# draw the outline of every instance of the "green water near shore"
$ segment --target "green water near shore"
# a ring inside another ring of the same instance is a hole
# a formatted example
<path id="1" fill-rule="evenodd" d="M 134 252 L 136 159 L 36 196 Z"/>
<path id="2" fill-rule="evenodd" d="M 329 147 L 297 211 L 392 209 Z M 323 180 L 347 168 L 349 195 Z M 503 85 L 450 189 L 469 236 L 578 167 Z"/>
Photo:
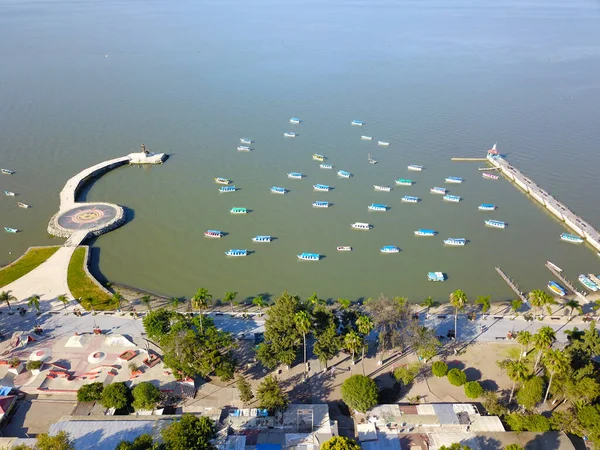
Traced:
<path id="1" fill-rule="evenodd" d="M 600 18 L 598 8 L 583 1 L 566 6 L 534 1 L 515 13 L 509 0 L 485 5 L 475 2 L 429 2 L 416 6 L 408 2 L 355 3 L 331 2 L 284 7 L 268 2 L 199 5 L 187 1 L 174 6 L 164 2 L 75 6 L 65 2 L 53 2 L 54 12 L 30 3 L 0 5 L 0 52 L 6 61 L 1 76 L 0 166 L 18 171 L 14 176 L 0 176 L 0 188 L 19 192 L 17 199 L 35 206 L 23 211 L 8 197 L 0 199 L 1 224 L 25 230 L 17 235 L 0 235 L 0 263 L 7 263 L 30 246 L 61 242 L 46 236 L 46 224 L 58 206 L 58 193 L 68 178 L 86 166 L 136 150 L 142 140 L 149 149 L 173 154 L 164 167 L 120 168 L 96 181 L 85 195 L 88 200 L 109 201 L 131 208 L 133 216 L 129 224 L 96 240 L 98 270 L 106 279 L 167 295 L 192 295 L 197 287 L 207 287 L 217 298 L 230 289 L 245 297 L 284 291 L 356 299 L 384 294 L 407 296 L 416 302 L 429 294 L 444 302 L 450 292 L 460 287 L 472 296 L 492 294 L 496 301 L 513 297 L 493 267 L 500 266 L 526 290 L 544 287 L 552 275 L 543 267 L 547 258 L 564 268 L 571 280 L 579 273 L 600 272 L 600 258 L 589 248 L 559 241 L 563 226 L 506 180 L 483 180 L 476 163 L 451 163 L 450 156 L 481 156 L 495 140 L 513 163 L 596 226 L 600 225 L 597 176 L 599 135 L 593 113 L 600 99 L 600 83 L 594 75 L 600 68 L 600 49 L 594 44 Z M 450 175 L 464 177 L 464 184 L 444 186 L 465 200 L 454 205 L 428 192 Z M 218 194 L 213 176 L 230 177 L 241 190 L 233 194 Z M 374 192 L 372 184 L 392 184 L 395 178 L 413 178 L 414 187 L 394 187 L 391 193 Z M 323 171 L 310 157 L 315 152 L 328 156 L 336 171 Z M 443 248 L 442 239 L 462 236 L 471 242 L 464 248 Z M 247 248 L 256 252 L 245 258 L 229 259 L 222 253 L 231 248 Z M 319 263 L 297 261 L 296 254 L 305 251 L 326 255 Z M 450 278 L 443 284 L 427 283 L 427 271 L 444 271 Z M 222 240 L 206 240 L 201 234 L 210 227 L 230 233 Z M 236 152 L 241 136 L 254 138 L 253 153 Z M 482 222 L 488 217 L 508 222 L 507 230 L 487 229 Z M 256 244 L 249 241 L 256 233 L 277 236 L 272 244 Z M 374 224 L 372 232 L 360 232 L 349 229 L 355 220 Z M 435 239 L 412 236 L 418 227 L 438 230 Z M 399 245 L 401 254 L 379 255 L 382 245 Z M 372 201 L 392 207 L 384 213 L 366 211 Z M 314 182 L 335 186 L 331 193 L 312 192 Z M 252 209 L 246 217 L 228 214 L 233 205 Z M 416 206 L 399 201 L 405 193 L 423 198 Z M 332 209 L 312 209 L 315 199 L 334 202 Z M 495 213 L 478 212 L 479 203 L 497 203 Z M 272 184 L 290 189 L 288 196 L 270 194 Z M 424 164 L 423 173 L 407 172 L 406 164 Z M 288 180 L 289 170 L 306 173 L 304 180 Z M 338 179 L 337 168 L 353 172 L 353 179 Z M 353 245 L 353 253 L 337 253 L 336 245 Z M 365 120 L 365 127 L 350 127 L 351 119 Z M 297 131 L 297 139 L 284 139 L 284 131 Z M 378 138 L 392 143 L 389 148 L 376 147 Z M 304 120 L 299 126 L 288 123 L 292 115 Z M 360 141 L 360 134 L 375 136 L 373 142 Z M 368 165 L 368 152 L 380 163 Z"/>

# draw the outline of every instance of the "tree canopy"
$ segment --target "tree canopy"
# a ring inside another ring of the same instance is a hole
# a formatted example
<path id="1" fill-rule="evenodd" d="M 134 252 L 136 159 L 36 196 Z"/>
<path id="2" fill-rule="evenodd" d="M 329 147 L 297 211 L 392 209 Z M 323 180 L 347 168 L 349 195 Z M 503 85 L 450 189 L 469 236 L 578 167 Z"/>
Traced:
<path id="1" fill-rule="evenodd" d="M 289 402 L 287 396 L 280 386 L 276 377 L 267 375 L 259 385 L 257 391 L 257 397 L 260 407 L 271 411 L 284 410 L 287 406 Z"/>
<path id="2" fill-rule="evenodd" d="M 127 441 L 125 440 L 120 442 L 115 449 L 116 450 L 157 450 L 160 448 L 159 444 L 153 443 L 153 437 L 149 434 L 142 434 L 134 439 L 133 441 Z"/>
<path id="3" fill-rule="evenodd" d="M 149 382 L 142 382 L 134 387 L 132 391 L 133 399 L 134 399 L 132 405 L 137 410 L 153 410 L 159 402 L 160 398 L 160 392 L 158 388 Z"/>
<path id="4" fill-rule="evenodd" d="M 179 421 L 175 422 L 166 428 L 162 430 L 161 435 L 165 445 L 166 450 L 213 450 L 217 449 L 209 442 L 216 437 L 216 427 L 213 421 L 205 416 L 199 417 L 189 414 L 184 414 Z"/>
<path id="5" fill-rule="evenodd" d="M 80 387 L 77 392 L 77 401 L 84 402 L 97 401 L 102 398 L 102 394 L 104 387 L 103 383 L 99 382 L 92 383 L 86 384 Z"/>
<path id="6" fill-rule="evenodd" d="M 544 393 L 545 383 L 542 377 L 533 377 L 526 381 L 517 393 L 516 398 L 518 403 L 529 410 L 533 409 L 542 400 Z"/>
<path id="7" fill-rule="evenodd" d="M 131 392 L 128 386 L 122 382 L 113 382 L 106 386 L 102 391 L 101 404 L 106 408 L 122 409 L 129 406 L 132 400 L 131 396 Z"/>
<path id="8" fill-rule="evenodd" d="M 330 439 L 324 442 L 321 446 L 321 450 L 361 450 L 360 445 L 353 440 L 349 438 L 341 436 L 335 436 Z"/>
<path id="9" fill-rule="evenodd" d="M 366 412 L 378 403 L 378 388 L 375 382 L 369 377 L 361 375 L 353 375 L 344 381 L 341 388 L 342 400 L 351 408 L 363 413 Z"/>
<path id="10" fill-rule="evenodd" d="M 46 433 L 40 434 L 37 437 L 34 447 L 28 445 L 22 444 L 11 448 L 14 450 L 76 450 L 68 433 L 64 431 L 60 431 L 56 436 L 50 436 Z"/>

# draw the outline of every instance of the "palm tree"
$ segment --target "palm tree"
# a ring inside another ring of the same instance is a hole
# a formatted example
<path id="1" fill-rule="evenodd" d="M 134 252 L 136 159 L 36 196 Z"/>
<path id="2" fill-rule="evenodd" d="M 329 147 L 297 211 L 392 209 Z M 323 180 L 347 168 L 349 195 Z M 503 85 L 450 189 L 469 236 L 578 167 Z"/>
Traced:
<path id="1" fill-rule="evenodd" d="M 60 294 L 62 295 L 57 296 L 57 300 L 61 302 L 63 305 L 65 313 L 66 311 L 66 306 L 68 305 L 69 301 L 66 295 L 64 294 Z"/>
<path id="2" fill-rule="evenodd" d="M 514 393 L 517 382 L 522 382 L 528 379 L 530 375 L 530 372 L 526 365 L 525 361 L 520 361 L 508 360 L 503 363 L 506 372 L 508 377 L 513 381 L 513 385 L 509 397 L 509 404 L 511 403 Z"/>
<path id="3" fill-rule="evenodd" d="M 518 312 L 521 307 L 522 307 L 523 303 L 523 301 L 519 298 L 518 298 L 511 301 L 511 310 L 515 312 L 516 315 L 518 315 Z"/>
<path id="4" fill-rule="evenodd" d="M 27 303 L 30 308 L 35 308 L 38 315 L 40 312 L 40 298 L 38 295 L 34 295 L 30 297 L 29 296 L 28 302 L 29 303 Z"/>
<path id="5" fill-rule="evenodd" d="M 546 402 L 549 393 L 553 378 L 555 374 L 564 374 L 568 370 L 569 366 L 569 359 L 565 353 L 561 351 L 554 349 L 549 349 L 542 359 L 546 368 L 550 373 L 549 383 L 546 391 L 544 399 L 544 403 Z"/>
<path id="6" fill-rule="evenodd" d="M 115 292 L 112 296 L 111 300 L 111 304 L 115 304 L 115 308 L 118 312 L 121 308 L 122 302 L 126 300 L 124 298 L 119 292 Z"/>
<path id="7" fill-rule="evenodd" d="M 434 307 L 439 306 L 439 302 L 436 302 L 433 297 L 429 296 L 424 299 L 424 301 L 419 305 L 426 308 L 427 312 L 428 314 L 429 312 L 429 310 Z"/>
<path id="8" fill-rule="evenodd" d="M 520 354 L 519 361 L 521 360 L 522 356 L 526 356 L 527 354 L 529 345 L 532 343 L 533 338 L 532 334 L 528 331 L 521 331 L 517 333 L 517 335 L 516 339 L 518 343 L 522 345 L 524 348 L 523 352 Z"/>
<path id="9" fill-rule="evenodd" d="M 338 298 L 337 301 L 339 304 L 341 309 L 344 310 L 348 309 L 351 305 L 351 301 L 349 299 L 345 298 Z"/>
<path id="10" fill-rule="evenodd" d="M 548 306 L 548 310 L 550 311 L 549 305 L 556 303 L 553 297 L 549 294 L 542 290 L 537 289 L 530 292 L 528 296 L 530 302 L 533 307 L 541 311 L 544 306 Z"/>
<path id="11" fill-rule="evenodd" d="M 177 297 L 173 297 L 169 299 L 169 303 L 172 307 L 175 312 L 182 301 L 181 298 Z"/>
<path id="12" fill-rule="evenodd" d="M 294 322 L 297 329 L 303 336 L 304 350 L 304 370 L 306 375 L 307 368 L 306 361 L 307 357 L 306 336 L 310 331 L 311 327 L 311 318 L 309 314 L 305 311 L 297 311 L 294 316 Z"/>
<path id="13" fill-rule="evenodd" d="M 199 288 L 196 293 L 191 299 L 191 304 L 193 308 L 197 308 L 200 312 L 200 321 L 201 333 L 203 333 L 203 310 L 207 308 L 209 303 L 212 298 L 212 296 L 206 288 Z"/>
<path id="14" fill-rule="evenodd" d="M 536 350 L 538 350 L 534 367 L 534 371 L 537 370 L 538 365 L 540 361 L 542 354 L 550 348 L 556 339 L 556 335 L 553 329 L 549 326 L 545 326 L 540 328 L 538 332 L 533 335 L 533 343 Z"/>
<path id="15" fill-rule="evenodd" d="M 307 298 L 306 302 L 311 308 L 319 304 L 323 304 L 326 302 L 318 297 L 315 291 L 309 298 Z"/>
<path id="16" fill-rule="evenodd" d="M 482 307 L 482 313 L 484 313 L 484 314 L 490 309 L 491 305 L 490 301 L 491 297 L 489 296 L 480 296 L 475 300 L 475 304 L 483 306 Z"/>
<path id="17" fill-rule="evenodd" d="M 567 301 L 564 304 L 565 307 L 570 309 L 569 316 L 569 320 L 571 320 L 574 310 L 577 310 L 580 315 L 583 311 L 581 306 L 577 300 L 572 299 Z"/>
<path id="18" fill-rule="evenodd" d="M 148 311 L 151 311 L 152 309 L 151 303 L 152 299 L 151 296 L 146 294 L 140 298 L 140 301 L 147 307 Z"/>
<path id="19" fill-rule="evenodd" d="M 459 289 L 454 292 L 450 294 L 450 301 L 451 305 L 455 308 L 455 325 L 454 329 L 455 333 L 454 339 L 458 341 L 457 317 L 459 310 L 463 310 L 465 306 L 468 301 L 466 294 L 461 290 Z"/>
<path id="20" fill-rule="evenodd" d="M 230 291 L 229 291 L 225 293 L 224 301 L 228 303 L 230 302 L 232 314 L 234 310 L 234 302 L 238 292 Z"/>
<path id="21" fill-rule="evenodd" d="M 262 295 L 259 295 L 253 299 L 252 302 L 253 305 L 259 307 L 259 315 L 262 315 L 262 309 L 266 304 L 266 302 L 264 300 Z"/>
<path id="22" fill-rule="evenodd" d="M 17 299 L 15 296 L 11 295 L 11 291 L 2 291 L 0 294 L 0 303 L 6 303 L 10 311 L 12 309 L 10 303 L 12 301 L 16 301 Z"/>
<path id="23" fill-rule="evenodd" d="M 372 319 L 366 315 L 360 315 L 357 320 L 356 323 L 359 333 L 363 336 L 363 340 L 366 340 L 366 336 L 373 330 L 374 326 Z M 365 349 L 367 343 L 363 342 L 362 349 L 362 354 L 361 363 L 362 367 L 363 375 L 365 375 L 364 363 L 365 357 Z"/>
<path id="24" fill-rule="evenodd" d="M 355 353 L 360 350 L 363 345 L 363 340 L 361 336 L 353 330 L 350 330 L 344 337 L 344 347 L 351 352 L 352 356 L 352 365 L 356 364 L 355 363 Z"/>

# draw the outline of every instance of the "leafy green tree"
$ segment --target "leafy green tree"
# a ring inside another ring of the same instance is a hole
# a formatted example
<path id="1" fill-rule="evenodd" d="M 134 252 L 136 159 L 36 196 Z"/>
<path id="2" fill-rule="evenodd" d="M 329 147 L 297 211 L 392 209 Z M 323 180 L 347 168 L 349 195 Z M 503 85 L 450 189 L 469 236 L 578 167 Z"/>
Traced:
<path id="1" fill-rule="evenodd" d="M 273 376 L 266 376 L 259 385 L 257 391 L 257 399 L 261 408 L 271 411 L 280 411 L 285 410 L 289 402 L 287 395 L 280 386 L 277 378 Z"/>
<path id="2" fill-rule="evenodd" d="M 301 334 L 303 339 L 304 355 L 304 371 L 306 375 L 307 369 L 307 357 L 306 336 L 311 330 L 311 318 L 307 311 L 297 311 L 294 316 L 294 322 L 297 329 Z"/>
<path id="3" fill-rule="evenodd" d="M 351 360 L 353 366 L 355 363 L 355 353 L 359 351 L 364 344 L 361 336 L 353 330 L 346 333 L 343 339 L 343 345 L 345 349 L 351 352 Z"/>
<path id="4" fill-rule="evenodd" d="M 337 302 L 339 303 L 341 309 L 344 310 L 348 309 L 351 305 L 351 301 L 349 299 L 345 298 L 338 298 Z"/>
<path id="5" fill-rule="evenodd" d="M 149 434 L 143 434 L 138 436 L 132 441 L 128 441 L 124 440 L 119 443 L 115 449 L 116 450 L 157 450 L 160 448 L 159 445 L 153 442 L 153 437 Z"/>
<path id="6" fill-rule="evenodd" d="M 353 440 L 349 438 L 341 436 L 335 436 L 324 442 L 321 446 L 321 450 L 361 450 L 360 445 Z"/>
<path id="7" fill-rule="evenodd" d="M 546 402 L 548 397 L 554 376 L 558 374 L 559 376 L 567 373 L 570 368 L 569 364 L 570 362 L 568 356 L 564 352 L 557 350 L 549 349 L 543 358 L 542 361 L 547 370 L 550 374 L 550 376 L 548 384 L 544 398 L 544 402 Z"/>
<path id="8" fill-rule="evenodd" d="M 494 391 L 485 391 L 482 395 L 482 404 L 486 410 L 490 415 L 503 416 L 507 413 L 507 408 L 501 404 L 497 395 Z"/>
<path id="9" fill-rule="evenodd" d="M 168 301 L 173 310 L 173 311 L 177 311 L 177 310 L 179 306 L 181 302 L 182 304 L 182 298 L 178 297 L 171 297 Z"/>
<path id="10" fill-rule="evenodd" d="M 550 422 L 552 426 L 552 429 L 575 435 L 582 436 L 582 426 L 578 419 L 578 415 L 576 410 L 572 408 L 564 411 L 560 410 L 555 410 L 550 418 Z"/>
<path id="11" fill-rule="evenodd" d="M 0 303 L 6 303 L 9 309 L 11 311 L 11 307 L 10 302 L 15 301 L 18 299 L 10 293 L 12 292 L 10 291 L 4 291 L 0 292 Z"/>
<path id="12" fill-rule="evenodd" d="M 46 433 L 38 435 L 36 439 L 35 450 L 75 450 L 74 444 L 70 438 L 70 434 L 64 431 L 60 431 L 56 436 L 50 436 Z"/>
<path id="13" fill-rule="evenodd" d="M 449 446 L 442 445 L 444 446 L 439 447 L 439 450 L 472 450 L 472 448 L 466 445 L 465 445 L 458 443 L 454 443 Z"/>
<path id="14" fill-rule="evenodd" d="M 458 340 L 458 336 L 457 321 L 458 312 L 463 310 L 468 301 L 466 294 L 461 290 L 459 289 L 450 294 L 450 304 L 454 307 L 455 311 L 455 328 L 454 326 L 455 334 L 455 339 Z"/>
<path id="15" fill-rule="evenodd" d="M 373 407 L 378 403 L 378 389 L 376 383 L 369 377 L 361 375 L 353 375 L 344 381 L 341 388 L 342 399 L 350 408 L 364 413 Z"/>
<path id="16" fill-rule="evenodd" d="M 477 305 L 481 305 L 481 309 L 484 314 L 488 311 L 490 310 L 491 306 L 491 301 L 490 303 L 491 297 L 489 296 L 478 296 L 474 303 Z"/>
<path id="17" fill-rule="evenodd" d="M 34 308 L 39 315 L 40 311 L 40 296 L 38 295 L 32 295 L 32 296 L 28 298 L 28 300 L 27 304 L 30 308 Z"/>
<path id="18" fill-rule="evenodd" d="M 435 376 L 440 378 L 446 376 L 446 375 L 448 371 L 448 367 L 446 363 L 442 361 L 434 361 L 432 365 L 432 372 Z"/>
<path id="19" fill-rule="evenodd" d="M 421 369 L 422 365 L 419 363 L 415 363 L 405 366 L 401 366 L 394 370 L 394 376 L 396 380 L 406 386 L 410 385 L 418 375 Z"/>
<path id="20" fill-rule="evenodd" d="M 132 406 L 137 410 L 152 410 L 156 407 L 160 400 L 160 390 L 150 382 L 141 382 L 132 389 L 133 400 Z"/>
<path id="21" fill-rule="evenodd" d="M 537 414 L 526 415 L 520 414 L 508 414 L 505 419 L 511 430 L 517 432 L 521 431 L 540 432 L 545 432 L 550 431 L 551 427 L 549 419 L 541 415 Z"/>
<path id="22" fill-rule="evenodd" d="M 574 404 L 579 406 L 588 405 L 597 399 L 600 395 L 600 384 L 596 379 L 589 376 L 578 377 L 576 374 L 574 377 L 568 377 L 565 381 L 565 393 L 567 398 Z"/>
<path id="23" fill-rule="evenodd" d="M 517 383 L 521 383 L 525 381 L 529 378 L 531 374 L 529 369 L 526 364 L 526 360 L 521 360 L 517 361 L 509 359 L 498 362 L 499 367 L 506 370 L 507 376 L 513 381 L 513 385 L 510 392 L 508 403 L 510 404 L 512 400 Z"/>
<path id="24" fill-rule="evenodd" d="M 148 312 L 144 317 L 142 322 L 145 330 L 149 338 L 160 343 L 163 338 L 171 331 L 171 323 L 174 316 L 173 311 L 168 310 L 165 308 L 161 308 L 156 310 Z"/>
<path id="25" fill-rule="evenodd" d="M 166 428 L 162 430 L 161 435 L 165 444 L 166 450 L 216 450 L 216 448 L 210 441 L 216 437 L 216 427 L 214 422 L 209 418 L 205 416 L 200 417 L 190 414 L 184 414 L 179 421 L 176 421 Z"/>
<path id="26" fill-rule="evenodd" d="M 435 301 L 433 297 L 429 296 L 424 299 L 424 301 L 419 305 L 424 307 L 427 309 L 427 313 L 429 313 L 429 310 L 432 308 L 439 306 L 439 302 Z"/>
<path id="27" fill-rule="evenodd" d="M 590 404 L 577 409 L 577 417 L 583 431 L 581 434 L 587 435 L 594 444 L 596 448 L 600 443 L 600 406 L 598 405 L 591 406 Z"/>
<path id="28" fill-rule="evenodd" d="M 541 402 L 544 393 L 545 383 L 541 377 L 534 376 L 525 382 L 516 395 L 517 402 L 524 407 L 529 410 L 533 409 L 537 404 Z"/>
<path id="29" fill-rule="evenodd" d="M 234 310 L 234 303 L 236 298 L 239 292 L 229 291 L 225 293 L 224 301 L 230 304 L 232 313 Z"/>
<path id="30" fill-rule="evenodd" d="M 104 387 L 100 401 L 101 404 L 106 408 L 122 409 L 128 407 L 132 401 L 130 388 L 125 383 L 121 382 L 113 382 Z"/>
<path id="31" fill-rule="evenodd" d="M 417 324 L 417 326 L 408 327 L 411 335 L 410 342 L 411 340 L 411 346 L 415 351 L 418 357 L 426 362 L 437 354 L 441 345 L 441 343 L 437 337 L 434 330 Z"/>
<path id="32" fill-rule="evenodd" d="M 313 351 L 321 363 L 327 368 L 327 362 L 336 356 L 339 352 L 341 344 L 339 335 L 337 333 L 337 328 L 334 322 L 332 320 L 328 327 L 320 333 L 316 335 L 316 340 Z"/>
<path id="33" fill-rule="evenodd" d="M 523 301 L 519 298 L 512 300 L 510 305 L 513 312 L 518 315 L 518 313 L 521 308 L 523 304 Z"/>
<path id="34" fill-rule="evenodd" d="M 242 375 L 238 375 L 236 379 L 236 386 L 239 392 L 241 402 L 243 402 L 244 406 L 250 402 L 251 402 L 254 397 L 252 390 L 251 385 Z"/>
<path id="35" fill-rule="evenodd" d="M 269 308 L 267 319 L 265 321 L 265 341 L 259 345 L 257 352 L 257 359 L 265 366 L 272 369 L 281 363 L 289 366 L 293 363 L 297 356 L 300 344 L 302 341 L 302 335 L 295 325 L 295 314 L 303 308 L 299 298 L 288 293 L 284 292 L 280 297 L 276 299 L 274 305 Z"/>
<path id="36" fill-rule="evenodd" d="M 120 311 L 122 304 L 125 300 L 123 296 L 119 292 L 115 292 L 112 296 L 110 300 L 110 304 L 114 307 L 115 310 Z"/>
<path id="37" fill-rule="evenodd" d="M 526 450 L 521 445 L 515 444 L 510 444 L 506 446 L 504 450 Z"/>
<path id="38" fill-rule="evenodd" d="M 465 394 L 468 398 L 473 399 L 478 398 L 482 396 L 484 392 L 484 390 L 480 383 L 476 381 L 465 382 L 464 389 Z"/>
<path id="39" fill-rule="evenodd" d="M 448 379 L 451 384 L 455 386 L 461 386 L 465 384 L 467 380 L 466 374 L 461 370 L 457 368 L 453 368 L 448 371 L 447 376 Z"/>
<path id="40" fill-rule="evenodd" d="M 77 392 L 77 400 L 80 402 L 86 402 L 97 401 L 101 400 L 104 387 L 103 383 L 99 382 L 92 383 L 86 384 L 80 387 Z"/>
<path id="41" fill-rule="evenodd" d="M 262 315 L 262 309 L 265 305 L 266 307 L 266 302 L 264 300 L 262 295 L 259 295 L 253 299 L 252 302 L 253 305 L 258 307 L 259 309 L 259 315 Z"/>

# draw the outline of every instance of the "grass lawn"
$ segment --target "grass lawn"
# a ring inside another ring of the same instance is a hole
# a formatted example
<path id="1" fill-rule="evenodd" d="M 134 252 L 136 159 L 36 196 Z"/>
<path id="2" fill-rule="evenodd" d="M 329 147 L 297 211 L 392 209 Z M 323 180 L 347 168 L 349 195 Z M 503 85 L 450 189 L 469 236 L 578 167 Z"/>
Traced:
<path id="1" fill-rule="evenodd" d="M 53 247 L 49 247 L 35 248 L 30 250 L 16 263 L 6 266 L 4 269 L 0 270 L 0 288 L 9 284 L 36 268 L 44 262 L 58 250 L 61 246 L 57 246 Z"/>
<path id="2" fill-rule="evenodd" d="M 103 291 L 89 278 L 84 269 L 86 248 L 82 247 L 76 249 L 69 263 L 68 274 L 67 278 L 69 289 L 76 299 L 82 299 L 81 304 L 86 309 L 91 309 L 90 304 L 97 310 L 109 310 L 114 309 L 110 303 L 111 297 Z"/>

